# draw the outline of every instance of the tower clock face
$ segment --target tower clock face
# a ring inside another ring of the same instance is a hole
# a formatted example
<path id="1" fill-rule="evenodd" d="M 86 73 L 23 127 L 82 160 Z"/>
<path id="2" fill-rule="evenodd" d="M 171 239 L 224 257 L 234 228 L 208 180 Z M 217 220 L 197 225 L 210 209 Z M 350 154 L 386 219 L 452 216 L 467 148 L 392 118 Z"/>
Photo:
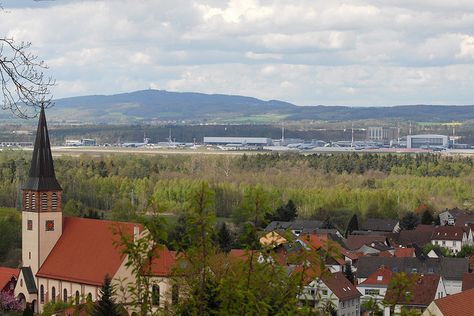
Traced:
<path id="1" fill-rule="evenodd" d="M 54 221 L 52 220 L 47 220 L 46 223 L 46 231 L 54 231 Z"/>

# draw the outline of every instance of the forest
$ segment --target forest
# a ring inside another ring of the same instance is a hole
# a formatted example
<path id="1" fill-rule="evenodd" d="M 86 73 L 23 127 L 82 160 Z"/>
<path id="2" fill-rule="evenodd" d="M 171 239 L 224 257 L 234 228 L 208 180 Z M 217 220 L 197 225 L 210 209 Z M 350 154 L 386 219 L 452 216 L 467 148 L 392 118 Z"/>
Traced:
<path id="1" fill-rule="evenodd" d="M 63 188 L 63 208 L 66 216 L 98 217 L 123 221 L 138 220 L 138 217 L 159 212 L 173 225 L 179 223 L 180 216 L 189 208 L 188 196 L 203 181 L 207 182 L 215 200 L 214 210 L 219 222 L 224 221 L 237 228 L 245 195 L 250 191 L 257 191 L 268 203 L 269 210 L 273 212 L 291 201 L 295 206 L 299 218 L 324 220 L 329 217 L 333 226 L 343 229 L 352 215 L 356 214 L 360 217 L 400 218 L 408 212 L 428 207 L 436 212 L 455 207 L 466 209 L 473 207 L 474 161 L 470 158 L 435 155 L 365 154 L 354 153 L 329 155 L 263 154 L 235 156 L 189 155 L 160 155 L 152 156 L 130 155 L 114 155 L 73 157 L 63 156 L 55 159 L 56 174 Z M 14 222 L 19 236 L 19 214 L 11 209 L 21 210 L 21 188 L 28 174 L 30 153 L 4 150 L 0 154 L 0 206 L 9 208 L 8 216 L 2 218 L 0 224 L 11 227 Z M 10 237 L 10 241 L 0 241 L 12 246 L 3 248 L 0 254 L 0 261 L 6 260 L 8 252 L 20 244 L 20 237 Z"/>

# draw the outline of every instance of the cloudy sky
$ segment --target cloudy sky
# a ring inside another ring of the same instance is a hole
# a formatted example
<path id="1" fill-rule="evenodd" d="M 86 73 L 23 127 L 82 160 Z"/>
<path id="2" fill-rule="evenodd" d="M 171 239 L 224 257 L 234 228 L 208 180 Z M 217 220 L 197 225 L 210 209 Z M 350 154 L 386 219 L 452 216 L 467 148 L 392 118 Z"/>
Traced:
<path id="1" fill-rule="evenodd" d="M 150 88 L 167 90 L 248 95 L 264 99 L 281 99 L 301 105 L 355 105 L 436 104 L 474 104 L 474 0 L 369 0 L 363 1 L 311 0 L 140 0 L 76 1 L 61 0 L 36 2 L 32 0 L 0 0 L 5 10 L 0 16 L 0 34 L 21 41 L 31 41 L 33 50 L 50 65 L 49 73 L 58 80 L 54 92 L 56 97 L 96 94 L 109 94 Z"/>

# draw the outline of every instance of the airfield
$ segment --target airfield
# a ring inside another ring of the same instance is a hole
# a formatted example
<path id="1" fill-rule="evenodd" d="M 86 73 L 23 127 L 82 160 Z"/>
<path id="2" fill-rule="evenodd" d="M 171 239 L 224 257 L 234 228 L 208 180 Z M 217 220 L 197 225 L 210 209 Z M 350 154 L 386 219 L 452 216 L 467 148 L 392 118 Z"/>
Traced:
<path id="1" fill-rule="evenodd" d="M 234 149 L 236 150 L 223 150 L 218 148 L 201 146 L 182 148 L 171 148 L 161 147 L 163 148 L 145 147 L 134 148 L 126 147 L 101 147 L 97 146 L 85 147 L 76 147 L 54 146 L 51 148 L 54 156 L 75 156 L 88 155 L 99 156 L 117 154 L 152 155 L 245 155 L 272 153 L 291 153 L 307 155 L 312 154 L 354 153 L 405 154 L 420 154 L 433 153 L 442 155 L 463 156 L 474 156 L 474 149 L 448 149 L 441 151 L 435 151 L 423 149 L 390 148 L 372 149 L 338 148 L 336 147 L 320 147 L 309 150 L 289 150 L 285 147 L 273 146 L 265 147 L 260 149 L 244 150 Z M 13 148 L 16 150 L 32 151 L 32 148 Z"/>

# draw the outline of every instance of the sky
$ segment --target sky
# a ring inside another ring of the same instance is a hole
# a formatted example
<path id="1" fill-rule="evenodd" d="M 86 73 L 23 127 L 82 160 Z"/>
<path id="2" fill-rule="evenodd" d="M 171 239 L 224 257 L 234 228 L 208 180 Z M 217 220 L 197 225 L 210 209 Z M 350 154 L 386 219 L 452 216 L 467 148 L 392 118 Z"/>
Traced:
<path id="1" fill-rule="evenodd" d="M 363 1 L 311 0 L 150 0 L 69 1 L 0 0 L 4 8 L 0 15 L 0 36 L 31 42 L 33 51 L 49 65 L 48 73 L 58 81 L 52 92 L 56 98 L 93 94 L 111 94 L 152 88 L 166 90 L 247 95 L 267 100 L 278 99 L 301 105 L 334 105 L 371 106 L 409 104 L 473 104 L 474 78 L 474 0 L 367 0 Z"/>

